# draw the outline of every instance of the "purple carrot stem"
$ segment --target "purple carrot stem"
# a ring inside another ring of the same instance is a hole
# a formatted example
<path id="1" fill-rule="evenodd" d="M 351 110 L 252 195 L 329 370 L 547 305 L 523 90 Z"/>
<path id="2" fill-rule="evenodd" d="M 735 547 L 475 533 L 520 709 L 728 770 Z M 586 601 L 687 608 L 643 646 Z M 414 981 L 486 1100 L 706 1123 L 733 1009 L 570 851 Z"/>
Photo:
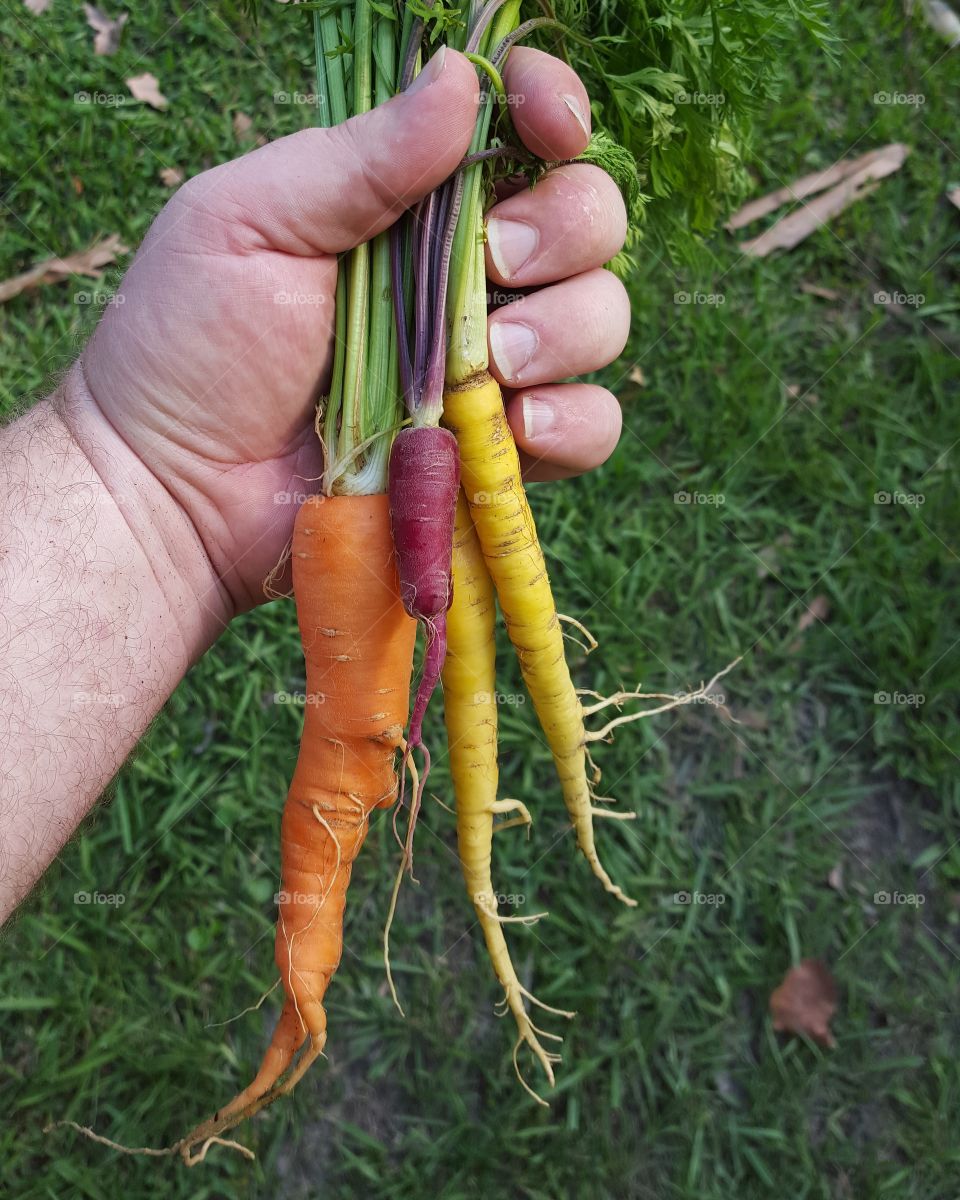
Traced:
<path id="1" fill-rule="evenodd" d="M 551 26 L 561 29 L 565 28 L 561 22 L 549 17 L 538 17 L 527 20 L 503 38 L 496 48 L 490 59 L 492 65 L 498 69 L 509 51 L 515 44 L 526 37 L 536 29 Z"/>
<path id="2" fill-rule="evenodd" d="M 391 276 L 398 347 L 400 379 L 403 398 L 408 411 L 412 412 L 414 401 L 413 391 L 414 385 L 413 368 L 410 355 L 409 332 L 407 326 L 406 300 L 403 273 L 403 260 L 406 247 L 406 216 L 392 226 L 390 233 Z"/>
<path id="3" fill-rule="evenodd" d="M 481 39 L 488 25 L 498 10 L 502 7 L 506 0 L 490 0 L 482 7 L 477 15 L 466 44 L 465 53 L 477 53 Z"/>
<path id="4" fill-rule="evenodd" d="M 414 364 L 416 395 L 415 402 L 418 407 L 423 401 L 424 378 L 426 374 L 431 312 L 430 295 L 430 263 L 431 241 L 437 204 L 435 191 L 422 201 L 417 211 L 419 242 L 415 250 L 415 278 L 416 284 L 414 326 Z"/>
<path id="5" fill-rule="evenodd" d="M 411 28 L 411 34 L 406 56 L 402 69 L 399 82 L 399 90 L 404 91 L 412 81 L 416 60 L 421 48 L 424 28 L 424 22 L 422 18 L 416 17 Z M 427 0 L 427 5 L 432 5 L 432 0 Z"/>

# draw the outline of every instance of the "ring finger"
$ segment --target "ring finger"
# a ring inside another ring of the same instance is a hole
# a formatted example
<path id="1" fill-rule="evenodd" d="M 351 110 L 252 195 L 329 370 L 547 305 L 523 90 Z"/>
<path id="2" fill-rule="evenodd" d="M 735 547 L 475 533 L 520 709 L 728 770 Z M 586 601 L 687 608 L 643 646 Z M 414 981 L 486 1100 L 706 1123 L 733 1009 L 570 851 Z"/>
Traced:
<path id="1" fill-rule="evenodd" d="M 630 317 L 629 299 L 622 283 L 610 271 L 595 269 L 517 299 L 494 311 L 489 317 L 488 332 L 491 372 L 501 385 L 513 388 L 543 384 L 594 371 L 609 364 L 622 352 L 628 336 Z"/>

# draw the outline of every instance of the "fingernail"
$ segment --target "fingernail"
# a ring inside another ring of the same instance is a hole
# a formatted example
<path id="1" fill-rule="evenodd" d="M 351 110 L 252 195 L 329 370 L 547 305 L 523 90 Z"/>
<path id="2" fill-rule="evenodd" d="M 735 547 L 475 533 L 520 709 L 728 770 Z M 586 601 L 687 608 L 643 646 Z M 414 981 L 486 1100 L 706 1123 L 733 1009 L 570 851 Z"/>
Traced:
<path id="1" fill-rule="evenodd" d="M 583 132 L 585 137 L 589 140 L 590 136 L 590 129 L 586 114 L 585 114 L 580 100 L 576 97 L 570 94 L 564 94 L 560 97 L 577 121 Z"/>
<path id="2" fill-rule="evenodd" d="M 522 412 L 525 438 L 529 443 L 552 433 L 555 425 L 555 413 L 553 405 L 535 394 L 528 394 L 523 397 L 522 406 Z"/>
<path id="3" fill-rule="evenodd" d="M 487 242 L 494 265 L 501 276 L 507 280 L 519 272 L 536 250 L 539 238 L 538 230 L 525 222 L 498 218 L 487 221 Z"/>
<path id="4" fill-rule="evenodd" d="M 495 365 L 504 379 L 518 381 L 520 375 L 533 357 L 539 344 L 539 339 L 535 330 L 527 325 L 518 322 L 498 321 L 490 326 L 489 336 L 490 348 Z"/>
<path id="5" fill-rule="evenodd" d="M 438 52 L 429 59 L 426 65 L 406 89 L 405 94 L 409 95 L 414 94 L 424 89 L 437 80 L 444 70 L 445 62 L 446 46 L 441 46 Z"/>

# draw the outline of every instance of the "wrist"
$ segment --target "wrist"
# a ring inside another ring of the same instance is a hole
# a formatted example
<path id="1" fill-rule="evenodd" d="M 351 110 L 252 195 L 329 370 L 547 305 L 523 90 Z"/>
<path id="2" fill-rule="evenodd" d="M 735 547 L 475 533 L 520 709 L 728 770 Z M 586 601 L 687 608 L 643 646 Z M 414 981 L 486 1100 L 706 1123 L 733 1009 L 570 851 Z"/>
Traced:
<path id="1" fill-rule="evenodd" d="M 103 491 L 105 502 L 114 507 L 150 569 L 160 605 L 168 615 L 173 641 L 180 641 L 183 672 L 211 646 L 236 611 L 192 521 L 179 502 L 118 433 L 104 413 L 86 383 L 81 360 L 77 361 L 48 404 L 87 463 Z"/>

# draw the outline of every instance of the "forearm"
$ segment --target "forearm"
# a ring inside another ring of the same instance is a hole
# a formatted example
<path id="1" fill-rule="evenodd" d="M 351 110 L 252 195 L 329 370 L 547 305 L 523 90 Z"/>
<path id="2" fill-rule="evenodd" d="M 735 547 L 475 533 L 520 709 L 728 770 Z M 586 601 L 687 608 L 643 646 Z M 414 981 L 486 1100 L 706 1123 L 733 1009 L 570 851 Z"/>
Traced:
<path id="1" fill-rule="evenodd" d="M 230 613 L 197 534 L 182 510 L 104 420 L 75 369 L 56 394 L 0 433 L 0 920 L 10 912 L 53 859 L 118 769 L 192 662 L 211 644 Z"/>

